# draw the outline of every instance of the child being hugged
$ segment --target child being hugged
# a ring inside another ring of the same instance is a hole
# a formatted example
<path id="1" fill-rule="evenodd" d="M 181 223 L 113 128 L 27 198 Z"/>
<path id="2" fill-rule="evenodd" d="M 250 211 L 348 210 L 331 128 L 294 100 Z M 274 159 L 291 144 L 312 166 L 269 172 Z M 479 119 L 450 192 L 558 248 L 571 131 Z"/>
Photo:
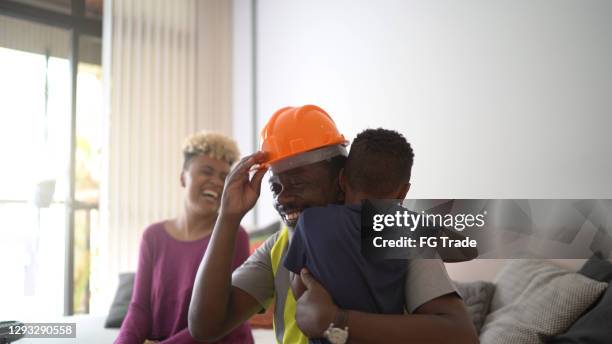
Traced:
<path id="1" fill-rule="evenodd" d="M 410 179 L 414 156 L 411 146 L 401 134 L 395 131 L 380 128 L 366 130 L 357 135 L 352 145 L 344 168 L 340 173 L 340 185 L 345 194 L 345 205 L 335 205 L 308 208 L 301 214 L 284 262 L 286 268 L 296 274 L 292 280 L 292 291 L 297 300 L 305 290 L 299 275 L 302 268 L 307 268 L 332 296 L 334 302 L 340 309 L 335 321 L 325 333 L 325 337 L 333 343 L 345 342 L 349 329 L 344 326 L 348 323 L 346 310 L 357 310 L 371 313 L 392 314 L 402 314 L 404 310 L 404 285 L 408 263 L 402 260 L 370 261 L 361 254 L 361 201 L 365 199 L 404 199 L 410 187 Z M 326 343 L 326 339 L 310 339 L 310 343 Z"/>

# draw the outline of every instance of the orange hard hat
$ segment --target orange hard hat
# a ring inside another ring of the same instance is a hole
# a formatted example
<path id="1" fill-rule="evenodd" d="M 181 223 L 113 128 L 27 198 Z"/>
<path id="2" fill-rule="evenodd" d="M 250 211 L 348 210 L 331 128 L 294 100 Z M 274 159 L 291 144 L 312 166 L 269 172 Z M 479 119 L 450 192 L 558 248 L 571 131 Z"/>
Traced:
<path id="1" fill-rule="evenodd" d="M 338 130 L 332 118 L 320 107 L 313 105 L 305 105 L 300 107 L 285 107 L 275 112 L 261 131 L 260 140 L 260 150 L 266 152 L 266 160 L 264 164 L 274 167 L 275 163 L 283 161 L 291 157 L 296 157 L 304 153 L 330 146 L 323 155 L 319 154 L 318 157 L 325 159 L 335 155 L 342 154 L 347 155 L 344 147 L 348 142 Z M 314 162 L 312 155 L 307 161 Z"/>

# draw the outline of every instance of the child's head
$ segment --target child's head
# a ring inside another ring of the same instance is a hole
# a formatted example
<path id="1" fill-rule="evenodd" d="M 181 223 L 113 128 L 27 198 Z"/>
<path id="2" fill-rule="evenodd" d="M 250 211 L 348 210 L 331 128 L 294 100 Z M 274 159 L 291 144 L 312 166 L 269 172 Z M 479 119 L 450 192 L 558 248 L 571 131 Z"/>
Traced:
<path id="1" fill-rule="evenodd" d="M 414 155 L 412 148 L 403 135 L 395 131 L 380 128 L 363 130 L 353 141 L 344 169 L 341 174 L 341 184 L 346 196 L 345 203 L 357 203 L 363 199 L 369 198 L 378 199 L 403 199 L 408 191 Z"/>

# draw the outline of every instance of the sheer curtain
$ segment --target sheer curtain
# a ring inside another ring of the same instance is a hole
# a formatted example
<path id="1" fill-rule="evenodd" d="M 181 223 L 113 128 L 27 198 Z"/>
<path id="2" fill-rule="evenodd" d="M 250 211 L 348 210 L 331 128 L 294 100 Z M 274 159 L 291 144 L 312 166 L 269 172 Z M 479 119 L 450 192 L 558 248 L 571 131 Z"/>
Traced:
<path id="1" fill-rule="evenodd" d="M 109 131 L 106 158 L 107 162 L 101 200 L 102 227 L 104 231 L 101 256 L 97 266 L 92 266 L 92 310 L 106 311 L 113 294 L 118 272 L 135 271 L 141 233 L 148 224 L 177 215 L 182 205 L 182 190 L 179 183 L 181 164 L 181 146 L 184 138 L 191 133 L 205 129 L 231 134 L 232 129 L 231 114 L 231 1 L 219 0 L 106 0 L 105 8 L 104 31 L 103 63 L 107 88 Z"/>

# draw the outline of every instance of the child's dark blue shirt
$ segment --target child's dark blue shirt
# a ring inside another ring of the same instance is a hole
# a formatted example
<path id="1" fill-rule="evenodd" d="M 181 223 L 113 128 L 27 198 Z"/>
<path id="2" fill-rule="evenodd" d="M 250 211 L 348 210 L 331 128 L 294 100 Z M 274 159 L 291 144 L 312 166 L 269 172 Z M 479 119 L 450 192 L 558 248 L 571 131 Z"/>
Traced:
<path id="1" fill-rule="evenodd" d="M 284 262 L 286 268 L 298 274 L 302 267 L 306 267 L 331 295 L 336 305 L 343 309 L 385 314 L 402 314 L 404 310 L 404 290 L 407 262 L 402 260 L 388 260 L 373 262 L 366 259 L 361 253 L 361 205 L 330 205 L 329 206 L 308 208 L 301 214 Z"/>

